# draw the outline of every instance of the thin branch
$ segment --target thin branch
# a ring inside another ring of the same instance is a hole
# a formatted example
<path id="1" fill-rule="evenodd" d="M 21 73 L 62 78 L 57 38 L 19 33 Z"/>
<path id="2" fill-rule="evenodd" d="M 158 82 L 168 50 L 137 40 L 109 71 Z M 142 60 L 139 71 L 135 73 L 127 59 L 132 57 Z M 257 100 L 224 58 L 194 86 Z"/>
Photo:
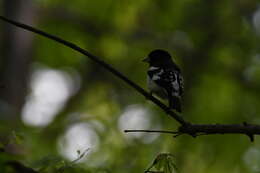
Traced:
<path id="1" fill-rule="evenodd" d="M 169 115 L 182 125 L 184 125 L 189 124 L 182 117 L 170 110 L 167 106 L 157 99 L 151 95 L 138 85 L 129 79 L 124 75 L 102 60 L 96 56 L 92 55 L 92 54 L 76 45 L 75 44 L 58 37 L 45 32 L 25 24 L 20 23 L 6 18 L 4 16 L 0 16 L 0 19 L 6 22 L 14 25 L 37 34 L 43 36 L 60 43 L 79 52 L 84 55 L 85 55 L 95 62 L 97 63 L 109 71 L 122 80 L 135 89 L 141 94 L 145 97 L 150 100 L 162 109 Z"/>
<path id="2" fill-rule="evenodd" d="M 78 156 L 78 158 L 76 158 L 76 159 L 71 161 L 70 165 L 72 165 L 76 163 L 84 157 L 85 157 L 86 153 L 91 149 L 89 148 L 88 148 L 84 150 L 82 154 L 81 152 Z"/>
<path id="3" fill-rule="evenodd" d="M 163 133 L 174 134 L 178 134 L 181 133 L 177 131 L 173 131 L 159 130 L 124 130 L 125 133 L 134 132 L 140 132 L 155 133 Z"/>

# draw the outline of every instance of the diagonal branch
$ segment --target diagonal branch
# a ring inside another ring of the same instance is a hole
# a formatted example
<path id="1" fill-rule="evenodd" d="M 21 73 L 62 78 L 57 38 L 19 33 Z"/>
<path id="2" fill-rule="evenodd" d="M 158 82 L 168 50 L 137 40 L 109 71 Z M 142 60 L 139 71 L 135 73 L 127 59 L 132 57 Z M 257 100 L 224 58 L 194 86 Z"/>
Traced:
<path id="1" fill-rule="evenodd" d="M 165 111 L 165 113 L 173 118 L 181 124 L 177 132 L 175 131 L 166 131 L 140 130 L 143 132 L 151 132 L 166 133 L 182 135 L 180 134 L 186 134 L 190 135 L 194 137 L 201 135 L 220 134 L 242 134 L 247 135 L 252 142 L 254 139 L 254 135 L 260 135 L 260 125 L 250 124 L 245 123 L 241 124 L 192 124 L 184 120 L 181 116 L 170 110 L 167 106 L 151 95 L 138 85 L 129 79 L 124 75 L 102 60 L 76 45 L 70 42 L 53 35 L 47 33 L 35 28 L 6 18 L 0 15 L 0 19 L 8 23 L 12 24 L 16 26 L 32 32 L 60 43 L 79 52 L 84 55 L 85 55 L 98 64 L 125 82 L 136 90 L 145 97 L 150 100 L 155 104 Z M 129 130 L 125 132 L 136 132 L 139 130 Z"/>
<path id="2" fill-rule="evenodd" d="M 40 30 L 30 26 L 8 19 L 3 16 L 0 16 L 0 19 L 6 22 L 14 25 L 37 34 L 43 36 L 60 43 L 79 52 L 84 55 L 85 55 L 95 62 L 97 63 L 109 71 L 122 80 L 135 89 L 144 96 L 160 107 L 162 109 L 169 115 L 177 121 L 182 125 L 184 125 L 188 124 L 183 118 L 172 111 L 165 105 L 160 101 L 151 95 L 142 88 L 132 81 L 127 78 L 127 77 L 99 58 L 93 55 L 87 51 L 72 43 L 56 36 L 52 35 Z"/>

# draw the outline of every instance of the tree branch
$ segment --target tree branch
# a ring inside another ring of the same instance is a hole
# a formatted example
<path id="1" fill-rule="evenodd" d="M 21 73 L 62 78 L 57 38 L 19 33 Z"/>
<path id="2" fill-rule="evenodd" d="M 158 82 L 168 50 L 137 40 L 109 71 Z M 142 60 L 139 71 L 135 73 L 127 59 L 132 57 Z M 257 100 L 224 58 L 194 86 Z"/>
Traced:
<path id="1" fill-rule="evenodd" d="M 145 97 L 153 102 L 166 112 L 169 115 L 181 124 L 184 125 L 188 123 L 183 119 L 183 118 L 172 111 L 165 105 L 160 101 L 151 95 L 139 86 L 132 81 L 130 80 L 124 75 L 105 62 L 99 58 L 93 55 L 87 51 L 72 43 L 53 35 L 49 34 L 45 32 L 35 28 L 28 25 L 23 24 L 6 18 L 0 15 L 0 19 L 16 26 L 32 32 L 48 38 L 55 41 L 60 43 L 79 52 L 84 55 L 85 55 L 95 62 L 97 63 L 109 71 L 135 89 Z"/>
<path id="2" fill-rule="evenodd" d="M 260 135 L 260 127 L 259 125 L 251 124 L 245 122 L 242 124 L 191 124 L 184 126 L 180 126 L 178 130 L 176 131 L 155 130 L 127 130 L 123 131 L 126 133 L 133 132 L 139 132 L 158 133 L 162 133 L 175 134 L 174 138 L 183 134 L 187 134 L 193 137 L 195 137 L 203 135 L 222 134 L 244 134 L 248 136 L 253 143 L 254 139 L 254 135 Z"/>
<path id="3" fill-rule="evenodd" d="M 165 113 L 173 118 L 181 124 L 177 132 L 164 131 L 140 130 L 143 132 L 151 132 L 168 133 L 180 135 L 183 134 L 188 134 L 194 137 L 203 134 L 203 135 L 218 134 L 243 134 L 247 135 L 252 142 L 254 139 L 254 135 L 260 135 L 260 125 L 248 124 L 244 122 L 243 124 L 225 124 L 227 125 L 219 124 L 192 124 L 184 120 L 181 116 L 170 110 L 167 106 L 157 99 L 151 95 L 138 85 L 129 79 L 127 77 L 99 58 L 93 55 L 87 51 L 83 49 L 72 43 L 58 37 L 47 33 L 35 28 L 6 18 L 0 15 L 0 19 L 6 22 L 14 25 L 37 34 L 43 36 L 60 43 L 77 51 L 84 55 L 85 55 L 98 64 L 125 82 L 145 97 L 150 100 L 166 112 Z M 134 132 L 129 130 L 127 132 Z M 137 132 L 137 130 L 134 131 Z"/>
<path id="4" fill-rule="evenodd" d="M 125 133 L 134 132 L 140 132 L 155 133 L 162 133 L 175 134 L 179 134 L 180 132 L 171 131 L 161 130 L 124 130 Z"/>
<path id="5" fill-rule="evenodd" d="M 254 135 L 260 135 L 260 125 L 253 124 L 249 124 L 245 122 L 242 123 L 244 124 L 194 124 L 186 126 L 181 126 L 178 131 L 181 133 L 188 134 L 194 137 L 195 137 L 199 134 L 207 135 L 214 134 L 244 134 L 248 136 L 253 143 L 254 139 Z"/>

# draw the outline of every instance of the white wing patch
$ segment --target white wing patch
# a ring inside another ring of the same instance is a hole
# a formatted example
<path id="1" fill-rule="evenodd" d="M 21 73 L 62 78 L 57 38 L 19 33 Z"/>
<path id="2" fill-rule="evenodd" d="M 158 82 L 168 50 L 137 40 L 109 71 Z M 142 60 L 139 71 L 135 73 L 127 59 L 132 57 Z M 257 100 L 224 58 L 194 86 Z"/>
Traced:
<path id="1" fill-rule="evenodd" d="M 177 75 L 178 74 L 174 73 L 175 79 L 175 80 L 171 82 L 173 83 L 171 83 L 173 88 L 176 90 L 179 90 L 179 85 L 177 79 Z M 173 76 L 169 77 L 172 79 L 173 79 Z M 172 76 L 172 73 L 171 74 Z"/>
<path id="2" fill-rule="evenodd" d="M 182 77 L 178 71 L 174 71 L 173 69 L 165 69 L 158 67 L 150 67 L 148 70 L 148 88 L 149 90 L 157 95 L 162 98 L 166 98 L 169 97 L 168 94 L 172 95 L 170 96 L 181 97 L 183 88 L 183 81 Z M 171 93 L 166 93 L 169 92 Z"/>

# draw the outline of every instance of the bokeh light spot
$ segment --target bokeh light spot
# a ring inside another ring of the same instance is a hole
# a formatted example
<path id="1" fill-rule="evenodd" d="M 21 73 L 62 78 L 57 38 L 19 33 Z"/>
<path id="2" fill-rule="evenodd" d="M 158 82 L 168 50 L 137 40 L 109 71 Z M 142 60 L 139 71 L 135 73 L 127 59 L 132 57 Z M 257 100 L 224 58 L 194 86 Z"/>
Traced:
<path id="1" fill-rule="evenodd" d="M 53 119 L 56 114 L 63 108 L 64 104 L 67 100 L 73 93 L 73 80 L 68 74 L 64 72 L 59 70 L 55 70 L 44 68 L 45 69 L 40 69 L 33 73 L 30 85 L 31 89 L 31 92 L 27 98 L 25 105 L 22 111 L 22 119 L 25 124 L 35 126 L 45 126 L 49 124 Z"/>
<path id="2" fill-rule="evenodd" d="M 146 129 L 150 129 L 152 126 L 152 113 L 143 107 L 139 105 L 132 105 L 127 107 L 120 117 L 118 123 L 118 127 L 122 132 L 125 130 L 129 130 Z M 148 143 L 149 143 L 155 140 L 159 135 L 156 133 L 152 133 L 146 134 L 148 133 L 143 133 L 137 132 L 139 133 L 128 133 L 124 135 L 129 139 L 138 138 L 139 138 L 143 140 L 143 142 Z M 159 122 L 158 124 L 153 126 L 154 128 L 158 129 L 159 125 Z"/>
<path id="3" fill-rule="evenodd" d="M 91 125 L 87 123 L 77 123 L 68 128 L 68 129 L 63 136 L 59 139 L 58 144 L 58 148 L 61 154 L 66 158 L 72 161 L 78 158 L 78 155 L 77 151 L 79 151 L 82 153 L 88 149 L 89 149 L 89 151 L 86 156 L 85 159 L 89 158 L 87 156 L 92 153 L 98 149 L 99 141 L 98 135 L 97 134 L 93 129 Z"/>
<path id="4" fill-rule="evenodd" d="M 243 159 L 245 163 L 245 164 L 251 171 L 255 172 L 259 172 L 260 170 L 260 150 L 254 147 L 252 147 L 248 149 L 244 155 Z"/>

